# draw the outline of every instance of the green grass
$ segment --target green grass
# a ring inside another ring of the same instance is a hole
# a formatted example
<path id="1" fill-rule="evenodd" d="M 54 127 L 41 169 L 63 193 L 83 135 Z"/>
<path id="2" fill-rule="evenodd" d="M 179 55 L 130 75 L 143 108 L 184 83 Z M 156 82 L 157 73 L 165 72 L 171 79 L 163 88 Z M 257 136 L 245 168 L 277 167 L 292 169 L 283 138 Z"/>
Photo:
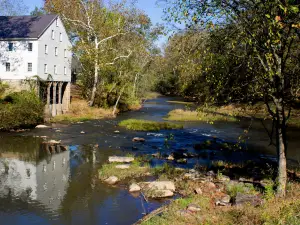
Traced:
<path id="1" fill-rule="evenodd" d="M 128 119 L 128 120 L 121 121 L 119 124 L 119 126 L 124 127 L 127 129 L 131 130 L 140 131 L 153 131 L 166 130 L 177 129 L 181 129 L 184 127 L 181 125 L 165 122 L 158 122 L 143 120 L 132 119 Z"/>
<path id="2" fill-rule="evenodd" d="M 226 186 L 226 190 L 228 194 L 229 195 L 233 198 L 235 198 L 237 194 L 237 193 L 252 194 L 256 194 L 257 192 L 252 184 L 242 183 L 238 183 L 236 184 L 227 184 Z"/>
<path id="3" fill-rule="evenodd" d="M 200 111 L 193 111 L 180 109 L 176 109 L 169 112 L 167 118 L 165 118 L 166 120 L 173 121 L 201 121 L 205 122 L 212 123 L 216 121 L 230 121 L 234 122 L 239 120 L 238 119 L 234 117 L 230 116 L 226 116 L 215 113 L 211 113 Z"/>
<path id="4" fill-rule="evenodd" d="M 98 172 L 99 172 L 99 179 L 104 180 L 111 176 L 115 176 L 119 178 L 120 181 L 130 178 L 136 178 L 140 177 L 145 176 L 146 173 L 150 172 L 150 165 L 145 163 L 141 166 L 141 164 L 137 161 L 135 161 L 131 164 L 129 169 L 120 169 L 116 168 L 117 163 L 105 164 L 102 167 Z"/>

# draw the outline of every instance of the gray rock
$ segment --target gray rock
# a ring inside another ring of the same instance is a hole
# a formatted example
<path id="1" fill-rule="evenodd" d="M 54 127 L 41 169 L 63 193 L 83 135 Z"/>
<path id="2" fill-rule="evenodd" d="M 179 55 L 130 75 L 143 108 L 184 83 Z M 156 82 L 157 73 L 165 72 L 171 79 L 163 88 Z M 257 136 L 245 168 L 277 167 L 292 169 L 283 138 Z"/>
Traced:
<path id="1" fill-rule="evenodd" d="M 119 179 L 115 176 L 110 176 L 108 179 L 104 180 L 105 182 L 111 185 L 113 185 L 117 183 Z"/>
<path id="2" fill-rule="evenodd" d="M 215 171 L 210 170 L 212 171 L 209 171 L 205 174 L 208 176 L 215 176 L 217 175 L 213 172 Z"/>
<path id="3" fill-rule="evenodd" d="M 142 183 L 143 185 L 146 189 L 157 190 L 167 190 L 174 191 L 176 190 L 175 185 L 172 181 L 154 181 L 152 182 L 146 182 Z"/>
<path id="4" fill-rule="evenodd" d="M 141 187 L 138 185 L 134 183 L 132 184 L 131 184 L 129 188 L 129 192 L 137 192 L 141 190 Z"/>
<path id="5" fill-rule="evenodd" d="M 119 169 L 129 169 L 130 167 L 131 166 L 127 164 L 124 164 L 120 165 L 116 165 L 116 168 Z"/>
<path id="6" fill-rule="evenodd" d="M 263 202 L 262 198 L 261 197 L 257 195 L 245 194 L 238 192 L 235 199 L 234 204 L 238 206 L 244 205 L 246 204 L 250 204 L 254 206 L 260 206 Z"/>
<path id="7" fill-rule="evenodd" d="M 135 160 L 134 159 L 133 157 L 128 157 L 114 156 L 110 156 L 108 160 L 109 160 L 110 163 L 116 162 L 119 163 L 129 163 Z"/>
<path id="8" fill-rule="evenodd" d="M 201 209 L 199 205 L 194 204 L 190 204 L 189 206 L 188 204 L 187 210 L 191 212 L 197 212 L 201 211 Z"/>
<path id="9" fill-rule="evenodd" d="M 42 129 L 45 128 L 49 128 L 49 126 L 43 125 L 38 125 L 34 128 Z"/>
<path id="10" fill-rule="evenodd" d="M 175 160 L 173 155 L 169 155 L 167 158 L 167 160 L 173 161 L 174 160 Z"/>
<path id="11" fill-rule="evenodd" d="M 131 140 L 134 142 L 145 142 L 145 139 L 143 138 L 136 137 Z"/>

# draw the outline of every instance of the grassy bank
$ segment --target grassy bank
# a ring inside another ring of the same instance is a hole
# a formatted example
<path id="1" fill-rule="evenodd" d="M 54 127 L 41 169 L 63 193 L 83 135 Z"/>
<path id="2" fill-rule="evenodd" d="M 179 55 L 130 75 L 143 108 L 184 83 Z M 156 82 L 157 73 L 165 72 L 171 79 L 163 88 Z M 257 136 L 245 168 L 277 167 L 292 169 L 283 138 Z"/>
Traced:
<path id="1" fill-rule="evenodd" d="M 173 121 L 201 121 L 206 122 L 225 121 L 238 121 L 238 119 L 229 115 L 220 115 L 216 113 L 212 112 L 212 113 L 201 111 L 195 111 L 179 109 L 176 109 L 169 112 L 167 118 L 166 116 L 166 120 Z"/>
<path id="2" fill-rule="evenodd" d="M 138 131 L 157 131 L 162 130 L 181 129 L 184 127 L 181 125 L 165 122 L 158 122 L 143 120 L 132 119 L 128 119 L 128 120 L 121 121 L 118 125 L 122 127 L 125 127 L 126 129 Z"/>
<path id="3" fill-rule="evenodd" d="M 287 191 L 287 196 L 284 198 L 276 198 L 274 189 L 275 184 L 271 179 L 274 171 L 270 173 L 270 169 L 262 167 L 257 164 L 250 162 L 244 165 L 221 162 L 215 162 L 210 170 L 207 168 L 197 166 L 192 170 L 177 168 L 165 163 L 161 166 L 150 168 L 147 162 L 151 159 L 147 157 L 142 157 L 133 161 L 128 169 L 118 169 L 116 163 L 104 164 L 99 171 L 99 178 L 103 181 L 111 176 L 117 176 L 122 185 L 129 186 L 132 182 L 136 182 L 135 178 L 142 178 L 150 175 L 158 181 L 169 181 L 174 183 L 176 187 L 176 191 L 181 197 L 170 202 L 170 204 L 155 211 L 144 217 L 138 224 L 151 225 L 180 224 L 250 224 L 290 224 L 295 225 L 300 223 L 300 183 L 289 172 L 289 181 Z M 238 195 L 248 196 L 258 200 L 254 202 L 242 202 L 236 206 Z M 217 202 L 227 196 L 230 198 L 225 205 L 218 205 Z M 194 212 L 188 210 L 190 206 L 200 209 Z M 259 181 L 252 178 L 255 174 L 259 176 Z M 258 166 L 260 173 L 256 174 Z M 295 176 L 299 177 L 299 173 Z M 146 192 L 143 193 L 147 196 Z"/>
<path id="4" fill-rule="evenodd" d="M 129 169 L 125 169 L 117 168 L 118 163 L 116 163 L 104 164 L 100 170 L 99 171 L 99 178 L 100 180 L 104 180 L 110 177 L 111 176 L 117 176 L 120 181 L 123 181 L 130 178 L 131 179 L 141 177 L 150 172 L 150 167 L 149 165 L 144 163 L 142 164 L 139 160 L 135 160 L 132 164 L 131 162 Z"/>
<path id="5" fill-rule="evenodd" d="M 231 121 L 235 122 L 242 118 L 272 119 L 271 118 L 266 107 L 263 103 L 258 103 L 252 106 L 241 104 L 232 104 L 225 106 L 218 107 L 214 106 L 204 107 L 199 108 L 196 110 L 184 110 L 180 109 L 172 110 L 167 116 L 166 120 L 173 121 L 202 121 L 206 122 L 225 121 Z M 288 123 L 292 126 L 296 127 L 300 127 L 300 110 L 296 109 L 292 109 L 291 117 Z"/>
<path id="6" fill-rule="evenodd" d="M 43 121 L 44 106 L 34 91 L 24 91 L 20 92 L 12 93 L 0 99 L 0 130 L 7 130 L 21 128 L 29 128 L 33 127 L 39 123 Z"/>
<path id="7" fill-rule="evenodd" d="M 161 215 L 156 216 L 141 224 L 148 225 L 181 224 L 250 224 L 295 224 L 293 225 L 300 224 L 300 186 L 296 183 L 290 183 L 288 195 L 285 199 L 273 198 L 265 201 L 263 205 L 256 207 L 248 205 L 237 207 L 216 207 L 212 202 L 212 198 L 209 194 L 197 195 L 193 195 L 189 197 L 178 199 L 171 203 Z M 201 211 L 183 216 L 179 212 L 187 208 L 190 204 L 200 205 Z"/>
<path id="8" fill-rule="evenodd" d="M 57 116 L 51 119 L 51 122 L 75 122 L 91 120 L 107 118 L 112 118 L 112 110 L 110 109 L 106 109 L 94 107 L 89 107 L 87 101 L 85 100 L 76 99 L 71 103 L 69 112 L 65 114 Z"/>

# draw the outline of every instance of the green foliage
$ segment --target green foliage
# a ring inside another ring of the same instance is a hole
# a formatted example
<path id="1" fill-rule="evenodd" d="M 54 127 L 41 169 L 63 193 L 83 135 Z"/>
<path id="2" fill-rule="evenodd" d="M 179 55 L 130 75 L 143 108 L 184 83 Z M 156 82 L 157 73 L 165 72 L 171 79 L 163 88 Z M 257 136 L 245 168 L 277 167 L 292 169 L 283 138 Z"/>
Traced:
<path id="1" fill-rule="evenodd" d="M 5 130 L 16 128 L 25 127 L 30 127 L 34 126 L 43 121 L 44 106 L 37 95 L 32 91 L 23 91 L 19 92 L 13 93 L 5 97 L 4 102 L 0 106 L 0 129 Z"/>
<path id="2" fill-rule="evenodd" d="M 254 184 L 242 183 L 232 183 L 234 184 L 228 183 L 226 186 L 226 190 L 229 195 L 233 198 L 235 198 L 237 194 L 238 193 L 242 193 L 251 194 L 256 193 L 256 191 L 253 185 Z"/>
<path id="3" fill-rule="evenodd" d="M 102 167 L 98 172 L 99 174 L 99 178 L 102 180 L 104 180 L 111 176 L 116 176 L 120 179 L 118 180 L 123 180 L 131 178 L 135 178 L 139 177 L 144 176 L 150 171 L 150 167 L 149 164 L 145 164 L 145 162 L 142 166 L 141 163 L 137 161 L 135 161 L 131 164 L 129 169 L 119 169 L 115 167 L 119 164 L 115 163 L 107 164 L 104 164 Z"/>
<path id="4" fill-rule="evenodd" d="M 164 122 L 158 122 L 143 120 L 132 119 L 128 119 L 128 120 L 121 121 L 118 125 L 126 128 L 130 130 L 143 131 L 153 131 L 166 130 L 177 129 L 181 129 L 184 127 L 181 125 Z"/>

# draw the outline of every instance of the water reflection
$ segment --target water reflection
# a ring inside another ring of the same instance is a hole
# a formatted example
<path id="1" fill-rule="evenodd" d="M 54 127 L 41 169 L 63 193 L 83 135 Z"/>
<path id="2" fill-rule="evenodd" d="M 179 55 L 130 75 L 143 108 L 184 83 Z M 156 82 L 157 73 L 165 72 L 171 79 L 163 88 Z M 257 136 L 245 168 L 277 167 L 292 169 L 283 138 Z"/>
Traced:
<path id="1" fill-rule="evenodd" d="M 54 211 L 58 210 L 63 199 L 66 193 L 66 189 L 68 185 L 68 180 L 70 173 L 70 156 L 69 151 L 46 153 L 45 155 L 45 144 L 41 144 L 42 140 L 28 141 L 35 144 L 28 148 L 23 148 L 24 144 L 23 143 L 21 150 L 17 151 L 18 148 L 5 148 L 8 146 L 12 146 L 18 140 L 12 139 L 6 139 L 6 143 L 1 146 L 0 173 L 0 197 L 4 198 L 9 195 L 14 198 L 18 198 L 21 196 L 26 196 L 26 200 L 31 202 L 32 201 L 37 202 L 45 206 L 49 210 Z M 54 146 L 46 146 L 50 148 Z M 13 143 L 8 143 L 9 140 Z"/>
<path id="2" fill-rule="evenodd" d="M 106 161 L 109 155 L 115 154 L 120 155 L 125 153 L 118 150 L 112 150 L 106 151 L 98 148 L 98 145 L 77 145 L 65 147 L 59 145 L 45 145 L 44 140 L 36 138 L 22 137 L 6 137 L 4 142 L 0 147 L 1 158 L 0 159 L 0 220 L 0 224 L 49 224 L 131 224 L 141 218 L 146 211 L 148 212 L 160 206 L 162 202 L 155 202 L 144 203 L 140 196 L 131 196 L 126 189 L 114 188 L 101 183 L 97 177 L 98 168 Z"/>

